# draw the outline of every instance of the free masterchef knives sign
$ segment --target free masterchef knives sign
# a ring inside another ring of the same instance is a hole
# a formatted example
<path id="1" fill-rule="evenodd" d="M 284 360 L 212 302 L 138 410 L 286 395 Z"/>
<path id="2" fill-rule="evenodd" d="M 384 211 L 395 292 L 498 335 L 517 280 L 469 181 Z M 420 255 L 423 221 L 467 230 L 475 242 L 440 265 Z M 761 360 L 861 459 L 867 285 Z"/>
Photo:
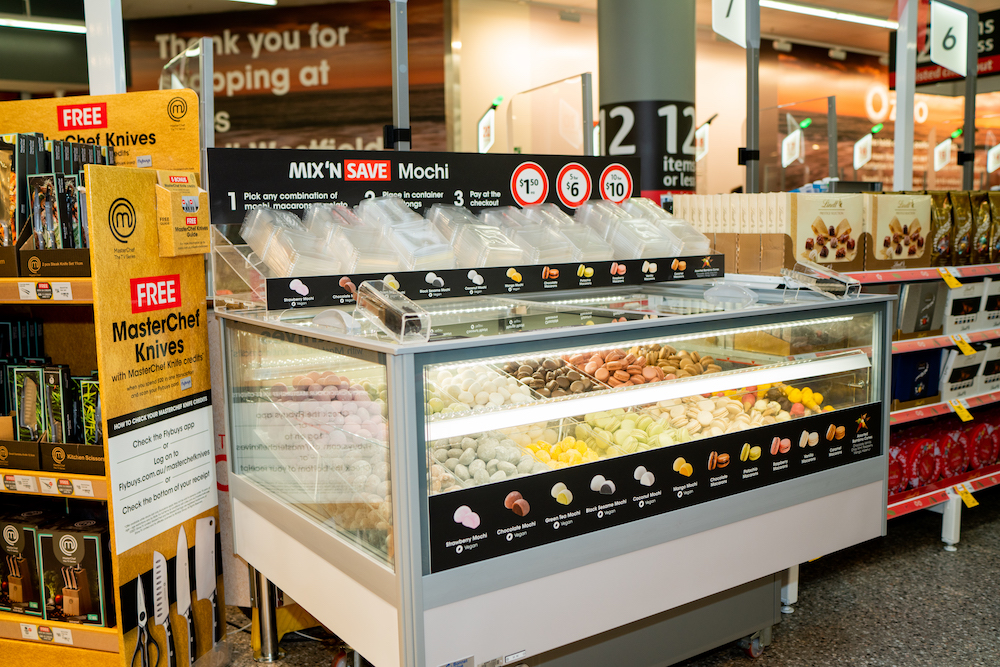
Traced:
<path id="1" fill-rule="evenodd" d="M 102 422 L 107 443 L 111 493 L 109 514 L 112 524 L 126 654 L 156 655 L 155 641 L 167 664 L 186 665 L 215 645 L 214 608 L 221 598 L 216 586 L 215 535 L 218 518 L 210 391 L 203 256 L 160 257 L 155 204 L 156 172 L 146 170 L 88 165 L 86 176 L 90 220 L 95 322 L 97 330 Z M 193 554 L 186 554 L 194 537 Z M 198 597 L 190 594 L 197 583 Z M 199 580 L 192 582 L 191 569 Z"/>
<path id="2" fill-rule="evenodd" d="M 0 103 L 0 114 L 4 132 L 41 132 L 49 139 L 114 147 L 116 166 L 142 166 L 165 170 L 200 171 L 198 97 L 192 90 L 164 90 L 138 92 L 119 95 L 54 98 Z"/>
<path id="3" fill-rule="evenodd" d="M 395 195 L 403 198 L 420 213 L 436 203 L 459 205 L 474 211 L 501 206 L 523 206 L 553 202 L 569 213 L 591 198 L 618 201 L 637 194 L 638 158 L 485 154 L 257 149 L 209 149 L 211 217 L 213 224 L 240 224 L 249 209 L 266 206 L 300 214 L 305 207 L 313 203 L 355 205 L 365 198 Z"/>

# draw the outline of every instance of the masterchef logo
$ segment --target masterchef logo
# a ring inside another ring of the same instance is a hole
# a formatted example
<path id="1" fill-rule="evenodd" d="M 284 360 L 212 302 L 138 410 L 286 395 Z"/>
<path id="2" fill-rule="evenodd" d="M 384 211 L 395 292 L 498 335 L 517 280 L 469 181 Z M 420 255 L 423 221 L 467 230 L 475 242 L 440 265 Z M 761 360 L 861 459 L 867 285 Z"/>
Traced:
<path id="1" fill-rule="evenodd" d="M 72 105 L 61 105 L 56 107 L 59 132 L 108 128 L 107 109 L 107 102 L 95 103 Z"/>
<path id="2" fill-rule="evenodd" d="M 173 175 L 169 176 L 169 183 L 185 183 L 183 184 L 189 183 L 189 178 L 186 176 L 182 176 Z"/>
<path id="3" fill-rule="evenodd" d="M 131 308 L 133 314 L 163 309 L 181 307 L 181 291 L 179 281 L 179 274 L 169 275 L 130 279 L 131 293 Z"/>
<path id="4" fill-rule="evenodd" d="M 130 201 L 124 198 L 118 198 L 112 204 L 109 210 L 108 216 L 109 226 L 114 237 L 121 243 L 127 243 L 127 239 L 131 236 L 135 229 L 137 224 L 137 219 L 135 210 Z"/>
<path id="5" fill-rule="evenodd" d="M 345 173 L 345 181 L 386 181 L 390 180 L 390 161 L 386 160 L 344 160 Z"/>

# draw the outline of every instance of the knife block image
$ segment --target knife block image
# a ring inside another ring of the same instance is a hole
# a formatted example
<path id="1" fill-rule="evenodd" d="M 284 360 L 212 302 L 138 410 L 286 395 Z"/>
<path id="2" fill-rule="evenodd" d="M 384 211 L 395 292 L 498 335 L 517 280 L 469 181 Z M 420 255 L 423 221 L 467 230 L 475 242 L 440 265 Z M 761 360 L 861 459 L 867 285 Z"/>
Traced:
<path id="1" fill-rule="evenodd" d="M 41 617 L 44 609 L 44 590 L 39 578 L 37 551 L 37 534 L 42 526 L 57 518 L 43 510 L 29 510 L 16 515 L 8 515 L 0 518 L 0 581 L 7 583 L 7 591 L 0 590 L 0 611 L 4 611 Z"/>
<path id="2" fill-rule="evenodd" d="M 107 524 L 93 519 L 78 520 L 68 519 L 51 525 L 49 529 L 39 531 L 38 537 L 40 566 L 44 583 L 45 615 L 47 620 L 106 627 L 115 624 L 114 591 L 111 573 L 111 556 L 109 548 L 109 532 Z"/>
<path id="3" fill-rule="evenodd" d="M 85 616 L 91 613 L 92 607 L 89 581 L 86 570 L 80 568 L 62 567 L 64 579 L 69 586 L 62 588 L 63 604 L 63 612 L 67 617 L 78 616 Z"/>
<path id="4" fill-rule="evenodd" d="M 35 598 L 35 591 L 30 574 L 29 566 L 26 559 L 8 556 L 10 565 L 9 570 L 12 573 L 7 576 L 8 588 L 8 595 L 12 603 L 25 603 Z M 23 571 L 24 576 L 20 575 Z"/>

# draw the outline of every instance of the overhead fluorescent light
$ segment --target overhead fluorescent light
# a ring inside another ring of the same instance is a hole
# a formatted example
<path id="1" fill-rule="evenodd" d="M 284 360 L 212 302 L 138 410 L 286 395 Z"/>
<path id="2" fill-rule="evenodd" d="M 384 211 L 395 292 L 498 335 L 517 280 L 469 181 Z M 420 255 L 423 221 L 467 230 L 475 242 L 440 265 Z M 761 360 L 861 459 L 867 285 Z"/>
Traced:
<path id="1" fill-rule="evenodd" d="M 277 0 L 230 0 L 236 2 L 241 2 L 251 4 L 255 4 L 273 6 L 277 5 Z"/>
<path id="2" fill-rule="evenodd" d="M 815 6 L 805 5 L 777 0 L 759 0 L 760 7 L 817 17 L 848 22 L 893 30 L 898 29 L 898 22 L 877 17 L 841 11 Z"/>
<path id="3" fill-rule="evenodd" d="M 86 27 L 84 22 L 76 21 L 63 21 L 49 20 L 41 18 L 6 14 L 0 14 L 0 27 L 16 28 L 80 34 L 86 34 Z"/>

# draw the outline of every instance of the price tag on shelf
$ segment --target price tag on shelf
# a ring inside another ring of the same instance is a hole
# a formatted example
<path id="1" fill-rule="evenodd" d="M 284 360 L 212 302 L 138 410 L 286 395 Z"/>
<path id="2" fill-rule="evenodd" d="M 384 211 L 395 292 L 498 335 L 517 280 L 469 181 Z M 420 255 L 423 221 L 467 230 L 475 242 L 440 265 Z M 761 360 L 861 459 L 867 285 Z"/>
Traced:
<path id="1" fill-rule="evenodd" d="M 972 421 L 973 417 L 969 411 L 968 405 L 964 399 L 951 399 L 949 404 L 954 412 L 964 422 Z"/>
<path id="2" fill-rule="evenodd" d="M 950 289 L 961 288 L 962 284 L 957 278 L 952 271 L 950 267 L 939 267 L 938 271 L 941 276 Z"/>
<path id="3" fill-rule="evenodd" d="M 964 355 L 969 356 L 976 354 L 976 350 L 970 345 L 968 337 L 964 334 L 950 336 L 952 341 Z"/>
<path id="4" fill-rule="evenodd" d="M 21 492 L 36 493 L 38 492 L 37 482 L 35 477 L 26 475 L 15 475 L 14 478 L 16 490 Z"/>
<path id="5" fill-rule="evenodd" d="M 973 497 L 972 493 L 968 490 L 964 484 L 960 484 L 955 487 L 954 488 L 967 508 L 971 508 L 976 506 L 980 503 Z"/>

